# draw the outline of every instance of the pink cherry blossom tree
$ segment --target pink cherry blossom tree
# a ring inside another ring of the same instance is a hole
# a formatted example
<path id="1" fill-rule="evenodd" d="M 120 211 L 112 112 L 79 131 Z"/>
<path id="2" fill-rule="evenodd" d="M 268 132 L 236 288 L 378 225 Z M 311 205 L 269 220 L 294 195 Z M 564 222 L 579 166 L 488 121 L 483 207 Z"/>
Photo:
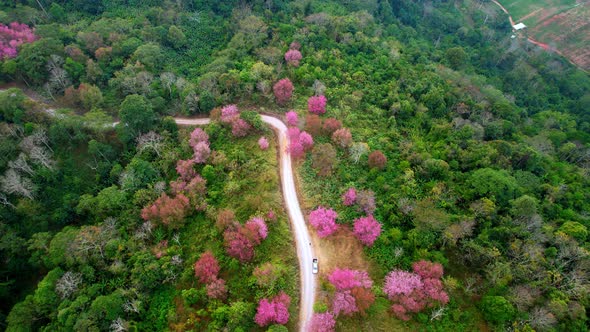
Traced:
<path id="1" fill-rule="evenodd" d="M 353 142 L 351 133 L 349 129 L 347 128 L 341 128 L 332 133 L 332 141 L 338 146 L 342 148 L 346 148 L 350 146 Z"/>
<path id="2" fill-rule="evenodd" d="M 356 312 L 358 312 L 358 308 L 356 304 L 356 300 L 349 290 L 344 291 L 336 291 L 332 300 L 332 310 L 335 316 L 341 315 L 341 313 L 345 315 L 350 316 Z"/>
<path id="3" fill-rule="evenodd" d="M 326 112 L 326 108 L 327 100 L 325 96 L 321 95 L 319 96 L 311 96 L 308 100 L 308 108 L 309 112 L 320 115 L 325 113 Z"/>
<path id="4" fill-rule="evenodd" d="M 248 221 L 245 226 L 255 230 L 257 232 L 261 239 L 266 239 L 268 235 L 268 228 L 265 222 L 262 218 L 258 217 L 254 217 Z"/>
<path id="5" fill-rule="evenodd" d="M 351 206 L 355 204 L 357 196 L 355 188 L 351 187 L 342 195 L 343 204 L 346 206 Z"/>
<path id="6" fill-rule="evenodd" d="M 210 251 L 205 251 L 200 257 L 194 265 L 195 276 L 199 279 L 200 282 L 204 284 L 208 284 L 216 280 L 220 269 L 218 261 Z"/>
<path id="7" fill-rule="evenodd" d="M 288 126 L 297 126 L 298 124 L 298 116 L 296 112 L 292 110 L 285 114 Z"/>
<path id="8" fill-rule="evenodd" d="M 293 49 L 289 49 L 285 54 L 285 59 L 288 64 L 295 67 L 298 67 L 301 59 L 302 59 L 302 55 L 300 51 Z"/>
<path id="9" fill-rule="evenodd" d="M 31 28 L 27 25 L 16 22 L 13 22 L 8 25 L 0 24 L 0 60 L 17 57 L 18 51 L 18 47 L 23 44 L 34 42 L 37 38 Z"/>
<path id="10" fill-rule="evenodd" d="M 225 280 L 221 279 L 216 279 L 206 285 L 207 295 L 208 297 L 212 299 L 216 299 L 223 300 L 227 297 L 227 289 Z"/>
<path id="11" fill-rule="evenodd" d="M 255 317 L 255 321 L 258 325 L 262 327 L 271 324 L 275 323 L 280 324 L 285 324 L 288 322 L 289 316 L 288 308 L 291 300 L 289 296 L 284 292 L 280 292 L 279 294 L 270 300 L 265 298 L 261 299 L 259 303 Z"/>
<path id="12" fill-rule="evenodd" d="M 315 210 L 310 213 L 309 217 L 309 221 L 313 227 L 317 230 L 319 238 L 323 238 L 326 237 L 334 233 L 339 227 L 335 222 L 338 216 L 338 214 L 332 209 L 328 209 L 320 206 Z"/>
<path id="13" fill-rule="evenodd" d="M 260 137 L 259 141 L 258 139 L 258 144 L 261 150 L 264 150 L 268 149 L 269 145 L 268 140 L 264 137 Z"/>
<path id="14" fill-rule="evenodd" d="M 220 118 L 221 122 L 226 123 L 231 123 L 239 118 L 239 110 L 236 105 L 232 104 L 226 106 L 221 109 L 221 116 Z"/>
<path id="15" fill-rule="evenodd" d="M 208 142 L 209 138 L 208 134 L 201 128 L 195 128 L 191 133 L 189 141 L 189 144 L 193 149 L 198 143 L 203 142 Z"/>
<path id="16" fill-rule="evenodd" d="M 330 135 L 331 135 L 337 130 L 343 127 L 340 121 L 334 118 L 328 118 L 324 120 L 324 122 L 322 128 L 325 134 Z"/>
<path id="17" fill-rule="evenodd" d="M 243 137 L 247 136 L 252 126 L 246 121 L 244 119 L 238 118 L 232 122 L 232 133 L 234 137 Z"/>
<path id="18" fill-rule="evenodd" d="M 209 142 L 204 142 L 204 141 L 196 144 L 193 149 L 194 153 L 194 161 L 197 163 L 206 163 L 206 162 L 210 155 L 211 151 L 209 146 Z"/>
<path id="19" fill-rule="evenodd" d="M 381 224 L 371 215 L 367 216 L 356 219 L 354 225 L 354 235 L 358 238 L 360 242 L 367 246 L 372 246 L 374 242 L 381 233 Z"/>
<path id="20" fill-rule="evenodd" d="M 335 319 L 333 314 L 329 312 L 319 313 L 314 314 L 311 321 L 310 328 L 311 332 L 334 332 L 336 323 Z"/>
<path id="21" fill-rule="evenodd" d="M 332 271 L 328 277 L 328 280 L 336 289 L 341 291 L 346 290 L 351 290 L 357 287 L 368 288 L 372 288 L 373 282 L 366 271 L 353 270 L 347 269 L 340 269 L 338 268 Z"/>
<path id="22" fill-rule="evenodd" d="M 303 147 L 306 151 L 310 150 L 313 146 L 314 140 L 313 142 L 313 137 L 308 133 L 304 131 L 300 133 L 299 137 L 299 141 Z"/>
<path id="23" fill-rule="evenodd" d="M 288 78 L 285 78 L 278 81 L 273 87 L 273 91 L 278 104 L 282 105 L 289 101 L 292 96 L 294 90 L 294 86 Z"/>
<path id="24" fill-rule="evenodd" d="M 187 181 L 191 179 L 195 176 L 197 175 L 197 174 L 194 168 L 195 161 L 192 159 L 188 159 L 190 160 L 179 160 L 177 161 L 176 170 L 182 180 Z"/>

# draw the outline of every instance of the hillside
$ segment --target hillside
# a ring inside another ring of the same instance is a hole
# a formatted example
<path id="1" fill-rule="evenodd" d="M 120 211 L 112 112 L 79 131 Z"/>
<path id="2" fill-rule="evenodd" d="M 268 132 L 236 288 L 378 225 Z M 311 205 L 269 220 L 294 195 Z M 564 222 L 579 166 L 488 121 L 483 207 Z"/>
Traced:
<path id="1" fill-rule="evenodd" d="M 590 76 L 563 58 L 513 35 L 504 13 L 490 1 L 305 0 L 49 1 L 0 1 L 0 204 L 0 326 L 7 331 L 457 331 L 587 331 L 590 300 L 590 177 Z M 509 12 L 542 38 L 555 28 L 542 18 L 539 2 L 505 1 Z M 552 2 L 548 14 L 558 18 L 572 3 Z M 564 43 L 558 46 L 582 53 L 587 42 Z"/>

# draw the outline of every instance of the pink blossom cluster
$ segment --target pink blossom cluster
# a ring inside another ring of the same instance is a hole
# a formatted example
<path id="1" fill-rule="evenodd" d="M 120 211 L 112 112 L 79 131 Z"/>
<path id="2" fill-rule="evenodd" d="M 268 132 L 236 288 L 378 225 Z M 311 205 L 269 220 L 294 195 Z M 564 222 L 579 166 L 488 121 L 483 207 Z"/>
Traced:
<path id="1" fill-rule="evenodd" d="M 200 128 L 196 128 L 191 134 L 189 141 L 189 145 L 193 148 L 194 156 L 194 161 L 197 163 L 205 163 L 209 157 L 211 151 L 209 146 L 208 135 L 204 130 Z"/>
<path id="2" fill-rule="evenodd" d="M 332 300 L 332 311 L 335 316 L 342 314 L 349 316 L 360 311 L 362 312 L 372 304 L 374 300 L 374 296 L 370 290 L 373 284 L 373 282 L 366 271 L 353 270 L 347 269 L 335 269 L 328 277 L 329 282 L 333 285 L 336 291 Z"/>
<path id="3" fill-rule="evenodd" d="M 355 188 L 351 187 L 342 195 L 343 204 L 346 206 L 350 206 L 354 205 L 356 201 L 357 195 Z"/>
<path id="4" fill-rule="evenodd" d="M 386 276 L 385 283 L 383 290 L 387 294 L 389 299 L 393 302 L 392 311 L 397 318 L 404 320 L 410 320 L 409 314 L 419 312 L 426 308 L 432 307 L 437 303 L 446 304 L 449 300 L 448 294 L 443 290 L 443 286 L 441 280 L 443 273 L 443 269 L 441 264 L 422 260 L 413 264 L 413 273 L 405 271 L 397 270 L 392 271 Z"/>
<path id="5" fill-rule="evenodd" d="M 261 239 L 266 239 L 268 235 L 268 228 L 263 218 L 257 217 L 253 217 L 246 223 L 245 227 L 256 230 Z"/>
<path id="6" fill-rule="evenodd" d="M 346 290 L 351 290 L 357 287 L 368 288 L 372 288 L 373 282 L 366 271 L 353 270 L 347 269 L 342 269 L 336 268 L 328 277 L 329 282 L 339 291 Z"/>
<path id="7" fill-rule="evenodd" d="M 278 104 L 282 105 L 289 101 L 292 96 L 294 89 L 292 82 L 288 78 L 284 78 L 275 83 L 273 87 L 273 92 Z"/>
<path id="8" fill-rule="evenodd" d="M 297 67 L 298 67 L 302 58 L 302 55 L 300 51 L 295 49 L 290 49 L 285 53 L 284 57 L 287 63 L 292 66 Z"/>
<path id="9" fill-rule="evenodd" d="M 354 227 L 353 231 L 355 235 L 359 240 L 362 243 L 367 246 L 371 247 L 376 239 L 377 239 L 381 232 L 381 225 L 372 215 L 367 216 L 359 218 L 355 220 Z"/>
<path id="10" fill-rule="evenodd" d="M 265 150 L 268 149 L 269 145 L 268 141 L 265 136 L 259 138 L 261 139 L 258 140 L 258 144 L 261 150 Z"/>
<path id="11" fill-rule="evenodd" d="M 0 60 L 8 58 L 13 58 L 17 56 L 18 52 L 17 50 L 19 46 L 25 43 L 31 43 L 37 39 L 32 29 L 28 25 L 15 22 L 13 22 L 8 25 L 0 24 Z"/>
<path id="12" fill-rule="evenodd" d="M 311 332 L 331 332 L 335 331 L 336 322 L 333 314 L 329 312 L 319 313 L 314 314 L 311 321 L 310 328 Z"/>
<path id="13" fill-rule="evenodd" d="M 235 137 L 243 137 L 247 135 L 252 128 L 252 127 L 248 122 L 241 118 L 239 110 L 236 105 L 228 105 L 222 108 L 221 113 L 220 119 L 222 123 L 230 124 L 232 128 L 232 135 Z"/>
<path id="14" fill-rule="evenodd" d="M 288 151 L 293 158 L 299 158 L 303 156 L 305 152 L 310 150 L 313 146 L 313 138 L 310 134 L 304 131 L 302 133 L 299 128 L 295 127 L 289 127 L 287 134 L 289 140 Z"/>
<path id="15" fill-rule="evenodd" d="M 338 215 L 333 209 L 328 209 L 320 206 L 315 210 L 310 213 L 309 217 L 309 221 L 316 230 L 320 238 L 326 237 L 332 234 L 338 230 L 339 226 L 336 222 Z"/>
<path id="16" fill-rule="evenodd" d="M 201 283 L 206 284 L 207 295 L 213 299 L 224 299 L 227 294 L 226 281 L 217 277 L 220 269 L 219 264 L 217 260 L 210 251 L 205 251 L 194 265 L 195 276 L 198 278 Z"/>
<path id="17" fill-rule="evenodd" d="M 289 126 L 297 126 L 298 122 L 298 117 L 297 113 L 293 110 L 290 110 L 285 114 L 288 127 Z"/>
<path id="18" fill-rule="evenodd" d="M 309 112 L 320 115 L 325 113 L 326 112 L 326 108 L 327 100 L 325 96 L 321 95 L 319 96 L 311 96 L 308 100 L 308 108 Z"/>
<path id="19" fill-rule="evenodd" d="M 262 218 L 258 217 L 254 217 L 243 225 L 235 223 L 226 229 L 224 233 L 224 241 L 227 254 L 243 262 L 247 262 L 253 259 L 254 253 L 254 248 L 260 244 L 268 235 L 268 229 L 266 224 Z"/>
<path id="20" fill-rule="evenodd" d="M 275 323 L 280 324 L 286 324 L 289 319 L 289 314 L 288 309 L 291 300 L 289 296 L 285 293 L 281 291 L 278 295 L 271 299 L 264 298 L 260 300 L 255 317 L 255 323 L 262 327 Z"/>

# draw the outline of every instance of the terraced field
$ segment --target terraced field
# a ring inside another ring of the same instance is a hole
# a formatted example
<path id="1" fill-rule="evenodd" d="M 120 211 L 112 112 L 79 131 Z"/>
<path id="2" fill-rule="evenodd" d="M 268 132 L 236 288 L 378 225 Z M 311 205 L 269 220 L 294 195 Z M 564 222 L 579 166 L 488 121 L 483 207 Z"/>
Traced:
<path id="1" fill-rule="evenodd" d="M 500 0 L 501 4 L 506 8 L 516 23 L 523 22 L 528 28 L 528 34 L 532 39 L 541 43 L 547 44 L 547 48 L 554 49 L 565 56 L 577 65 L 586 70 L 590 70 L 590 0 Z"/>

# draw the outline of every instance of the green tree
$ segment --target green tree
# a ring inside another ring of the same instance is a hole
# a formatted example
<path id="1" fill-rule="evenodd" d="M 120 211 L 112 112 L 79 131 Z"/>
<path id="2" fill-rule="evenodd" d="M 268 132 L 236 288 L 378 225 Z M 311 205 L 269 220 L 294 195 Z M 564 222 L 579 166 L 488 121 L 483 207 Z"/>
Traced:
<path id="1" fill-rule="evenodd" d="M 502 324 L 511 320 L 514 316 L 515 310 L 511 303 L 502 296 L 484 296 L 479 304 L 485 319 L 490 322 L 498 324 Z"/>
<path id="2" fill-rule="evenodd" d="M 582 243 L 586 240 L 588 233 L 586 226 L 583 225 L 577 222 L 570 221 L 566 221 L 558 230 L 576 239 L 577 240 Z"/>
<path id="3" fill-rule="evenodd" d="M 152 71 L 156 70 L 161 69 L 164 62 L 164 55 L 159 45 L 154 43 L 147 43 L 139 46 L 133 54 L 132 59 L 134 61 L 138 61 L 145 65 L 148 70 Z"/>
<path id="4" fill-rule="evenodd" d="M 518 194 L 519 190 L 516 180 L 505 170 L 496 170 L 488 168 L 483 168 L 477 170 L 472 173 L 468 181 L 475 195 L 479 197 L 487 197 L 489 198 L 494 197 L 499 202 L 501 206 L 506 206 L 509 200 L 514 198 Z"/>
<path id="5" fill-rule="evenodd" d="M 33 43 L 21 45 L 17 59 L 18 74 L 19 72 L 27 83 L 31 84 L 40 85 L 46 81 L 48 77 L 47 63 L 51 55 L 63 55 L 63 49 L 64 47 L 61 41 L 51 38 L 43 38 Z"/>
<path id="6" fill-rule="evenodd" d="M 186 37 L 182 30 L 177 27 L 178 26 L 173 25 L 169 28 L 167 36 L 168 41 L 172 46 L 173 48 L 178 49 L 183 48 L 186 44 Z"/>
<path id="7" fill-rule="evenodd" d="M 445 54 L 445 57 L 449 64 L 453 69 L 458 69 L 462 68 L 465 64 L 468 58 L 467 54 L 462 47 L 454 47 L 448 49 Z"/>
<path id="8" fill-rule="evenodd" d="M 130 95 L 125 98 L 120 107 L 119 115 L 121 122 L 118 127 L 120 137 L 124 142 L 128 143 L 140 134 L 148 131 L 154 127 L 156 117 L 151 104 L 144 96 L 138 95 Z"/>

